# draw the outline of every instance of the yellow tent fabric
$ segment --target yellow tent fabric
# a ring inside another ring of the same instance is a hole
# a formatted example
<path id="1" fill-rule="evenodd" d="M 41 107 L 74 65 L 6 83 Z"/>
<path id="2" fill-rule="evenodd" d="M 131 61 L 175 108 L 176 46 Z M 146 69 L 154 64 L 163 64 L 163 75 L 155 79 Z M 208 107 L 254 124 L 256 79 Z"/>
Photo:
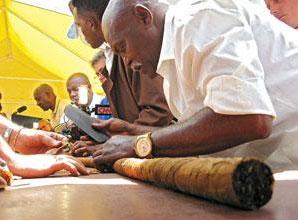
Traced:
<path id="1" fill-rule="evenodd" d="M 96 51 L 84 44 L 79 40 L 70 40 L 66 38 L 66 33 L 72 21 L 71 16 L 12 0 L 0 0 L 0 91 L 2 94 L 2 104 L 4 112 L 10 114 L 22 105 L 26 105 L 29 109 L 23 114 L 47 118 L 50 112 L 45 113 L 36 105 L 33 96 L 33 91 L 39 84 L 46 83 L 52 85 L 57 95 L 62 98 L 68 98 L 65 83 L 68 76 L 76 72 L 82 72 L 88 75 L 94 90 L 98 93 L 102 93 L 102 90 L 89 63 Z"/>

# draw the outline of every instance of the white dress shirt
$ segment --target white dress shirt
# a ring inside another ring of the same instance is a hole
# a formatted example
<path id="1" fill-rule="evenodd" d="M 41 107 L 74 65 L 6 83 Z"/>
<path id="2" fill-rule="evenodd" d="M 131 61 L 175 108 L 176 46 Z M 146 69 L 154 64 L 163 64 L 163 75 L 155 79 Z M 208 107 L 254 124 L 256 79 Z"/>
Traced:
<path id="1" fill-rule="evenodd" d="M 289 27 L 272 16 L 267 9 L 252 4 L 245 0 L 187 0 L 170 7 L 166 15 L 162 47 L 157 72 L 164 77 L 164 92 L 170 108 L 175 117 L 182 121 L 189 118 L 204 107 L 209 107 L 218 113 L 232 115 L 259 114 L 266 114 L 275 117 L 272 134 L 269 138 L 252 142 L 215 154 L 217 156 L 255 156 L 265 160 L 275 169 L 283 169 L 298 168 L 298 39 L 297 31 Z"/>

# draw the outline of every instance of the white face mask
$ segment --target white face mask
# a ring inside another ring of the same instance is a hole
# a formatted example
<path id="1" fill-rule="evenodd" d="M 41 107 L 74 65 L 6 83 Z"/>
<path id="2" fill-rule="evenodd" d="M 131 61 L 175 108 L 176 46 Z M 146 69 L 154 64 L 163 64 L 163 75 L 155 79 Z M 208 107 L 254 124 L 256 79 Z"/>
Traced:
<path id="1" fill-rule="evenodd" d="M 86 85 L 82 85 L 78 87 L 79 99 L 78 104 L 81 105 L 87 105 L 88 103 L 88 86 Z"/>

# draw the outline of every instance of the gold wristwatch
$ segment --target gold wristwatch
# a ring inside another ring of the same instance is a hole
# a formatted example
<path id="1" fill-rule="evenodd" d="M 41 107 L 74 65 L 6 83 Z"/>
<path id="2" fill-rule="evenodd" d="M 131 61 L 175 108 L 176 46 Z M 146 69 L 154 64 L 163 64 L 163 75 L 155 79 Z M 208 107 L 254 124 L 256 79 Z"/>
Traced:
<path id="1" fill-rule="evenodd" d="M 146 158 L 151 157 L 152 149 L 151 132 L 149 132 L 142 135 L 137 136 L 137 138 L 134 146 L 134 150 L 136 154 L 139 158 Z"/>

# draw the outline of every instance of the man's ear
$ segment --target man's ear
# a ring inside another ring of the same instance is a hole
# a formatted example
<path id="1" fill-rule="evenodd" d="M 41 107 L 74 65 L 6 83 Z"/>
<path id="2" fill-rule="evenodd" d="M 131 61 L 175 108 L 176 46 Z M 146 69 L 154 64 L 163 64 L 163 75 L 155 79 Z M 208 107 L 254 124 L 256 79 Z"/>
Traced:
<path id="1" fill-rule="evenodd" d="M 141 4 L 136 4 L 134 7 L 134 14 L 142 24 L 147 25 L 152 24 L 153 20 L 153 16 L 150 10 L 145 6 Z"/>

